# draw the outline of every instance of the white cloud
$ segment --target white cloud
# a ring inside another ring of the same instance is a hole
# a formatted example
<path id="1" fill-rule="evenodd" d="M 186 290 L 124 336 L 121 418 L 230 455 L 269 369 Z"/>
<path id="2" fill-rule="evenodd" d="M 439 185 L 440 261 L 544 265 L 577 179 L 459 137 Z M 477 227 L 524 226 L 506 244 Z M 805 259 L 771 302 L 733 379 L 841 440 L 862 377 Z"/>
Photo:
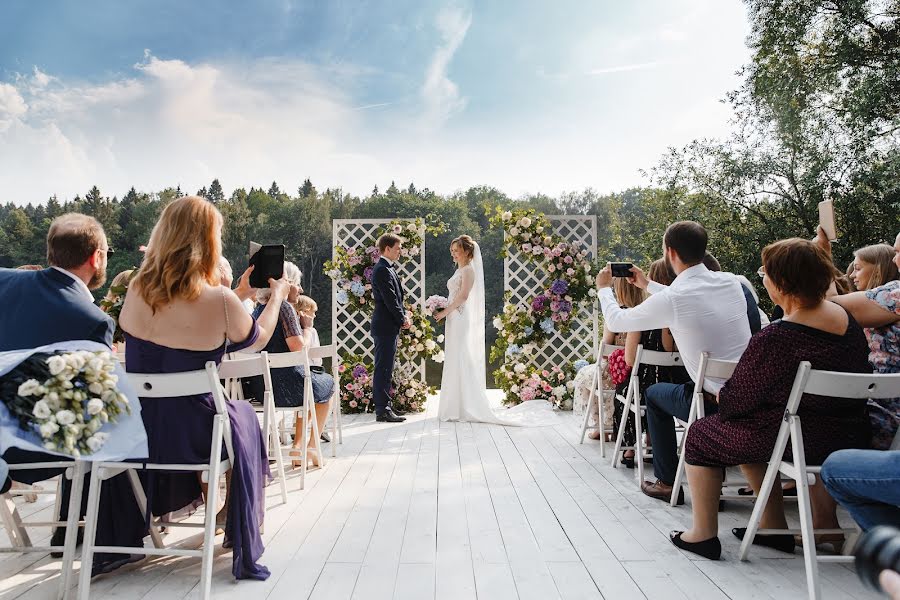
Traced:
<path id="1" fill-rule="evenodd" d="M 450 80 L 447 73 L 451 60 L 462 43 L 471 24 L 472 19 L 471 12 L 453 7 L 446 7 L 437 15 L 436 25 L 441 37 L 442 43 L 436 50 L 426 70 L 424 83 L 421 90 L 422 97 L 426 107 L 426 123 L 433 126 L 440 125 L 451 116 L 465 108 L 466 100 L 461 96 L 457 85 Z"/>
<path id="2" fill-rule="evenodd" d="M 651 69 L 655 68 L 661 64 L 660 62 L 652 61 L 653 62 L 638 63 L 591 69 L 587 74 L 596 75 L 616 73 Z"/>
<path id="3" fill-rule="evenodd" d="M 27 112 L 28 106 L 16 87 L 10 84 L 0 83 L 0 132 L 4 131 Z"/>

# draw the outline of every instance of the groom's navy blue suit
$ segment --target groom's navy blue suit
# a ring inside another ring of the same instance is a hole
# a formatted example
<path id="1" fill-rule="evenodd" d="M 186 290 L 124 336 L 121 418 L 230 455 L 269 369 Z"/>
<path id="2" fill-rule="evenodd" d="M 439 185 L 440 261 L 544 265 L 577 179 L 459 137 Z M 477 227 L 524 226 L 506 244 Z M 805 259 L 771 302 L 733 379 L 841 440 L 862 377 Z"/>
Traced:
<path id="1" fill-rule="evenodd" d="M 371 333 L 375 343 L 373 385 L 373 397 L 376 415 L 381 415 L 391 404 L 390 390 L 399 334 L 405 320 L 405 311 L 403 307 L 404 292 L 395 268 L 382 257 L 374 267 L 372 275 L 372 287 L 374 307 L 371 323 Z"/>

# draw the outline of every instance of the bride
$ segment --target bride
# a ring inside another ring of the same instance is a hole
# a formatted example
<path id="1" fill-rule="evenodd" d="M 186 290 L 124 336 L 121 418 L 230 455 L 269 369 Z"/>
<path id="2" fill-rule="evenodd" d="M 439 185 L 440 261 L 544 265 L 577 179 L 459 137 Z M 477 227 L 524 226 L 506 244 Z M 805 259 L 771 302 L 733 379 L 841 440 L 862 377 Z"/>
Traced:
<path id="1" fill-rule="evenodd" d="M 497 416 L 491 407 L 486 388 L 485 331 L 485 291 L 483 265 L 480 247 L 469 235 L 462 235 L 451 242 L 450 253 L 458 268 L 448 281 L 449 305 L 434 316 L 439 321 L 446 318 L 445 333 L 445 358 L 441 385 L 439 415 L 441 421 L 483 422 L 505 425 L 550 425 L 546 417 L 553 413 L 550 404 L 544 400 L 524 402 L 513 409 L 503 411 L 504 417 Z"/>

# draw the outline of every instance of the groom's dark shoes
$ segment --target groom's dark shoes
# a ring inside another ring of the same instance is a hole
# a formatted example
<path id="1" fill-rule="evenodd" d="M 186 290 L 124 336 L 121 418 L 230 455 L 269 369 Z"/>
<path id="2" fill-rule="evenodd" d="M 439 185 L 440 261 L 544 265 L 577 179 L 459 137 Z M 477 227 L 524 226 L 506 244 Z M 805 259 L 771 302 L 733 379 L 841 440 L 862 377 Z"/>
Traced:
<path id="1" fill-rule="evenodd" d="M 392 422 L 390 423 L 404 422 L 407 418 L 399 416 L 390 408 L 386 408 L 386 410 L 380 414 L 376 415 L 376 421 L 379 422 Z"/>

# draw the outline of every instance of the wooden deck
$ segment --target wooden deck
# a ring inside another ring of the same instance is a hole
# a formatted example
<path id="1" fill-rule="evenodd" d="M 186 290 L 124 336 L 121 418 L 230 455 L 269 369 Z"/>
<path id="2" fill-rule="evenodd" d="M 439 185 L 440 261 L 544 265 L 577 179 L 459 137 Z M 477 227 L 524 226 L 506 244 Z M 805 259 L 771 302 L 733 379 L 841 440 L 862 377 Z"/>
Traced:
<path id="1" fill-rule="evenodd" d="M 667 533 L 690 524 L 690 506 L 674 508 L 641 495 L 632 470 L 614 469 L 600 459 L 598 442 L 575 444 L 577 421 L 571 413 L 560 413 L 552 427 L 518 429 L 479 424 L 438 423 L 434 399 L 426 412 L 398 425 L 377 424 L 371 415 L 345 417 L 345 440 L 337 458 L 307 476 L 307 490 L 299 491 L 296 477 L 289 482 L 289 503 L 281 504 L 277 486 L 269 486 L 263 562 L 273 574 L 266 582 L 232 580 L 230 553 L 220 551 L 215 565 L 214 598 L 364 599 L 536 599 L 773 599 L 806 597 L 802 555 L 791 557 L 763 548 L 755 549 L 751 563 L 737 561 L 738 541 L 729 534 L 732 527 L 746 525 L 751 504 L 731 501 L 720 518 L 724 557 L 718 563 L 683 554 L 669 543 Z M 167 600 L 197 596 L 199 559 L 151 559 L 93 581 L 91 598 Z M 55 598 L 59 562 L 46 555 L 0 554 L 0 600 Z M 826 599 L 877 598 L 863 589 L 851 567 L 825 563 L 820 567 Z M 25 512 L 48 515 L 53 497 L 43 496 L 38 503 L 22 505 Z M 184 529 L 166 539 L 171 545 Z M 183 541 L 196 546 L 198 537 Z"/>

